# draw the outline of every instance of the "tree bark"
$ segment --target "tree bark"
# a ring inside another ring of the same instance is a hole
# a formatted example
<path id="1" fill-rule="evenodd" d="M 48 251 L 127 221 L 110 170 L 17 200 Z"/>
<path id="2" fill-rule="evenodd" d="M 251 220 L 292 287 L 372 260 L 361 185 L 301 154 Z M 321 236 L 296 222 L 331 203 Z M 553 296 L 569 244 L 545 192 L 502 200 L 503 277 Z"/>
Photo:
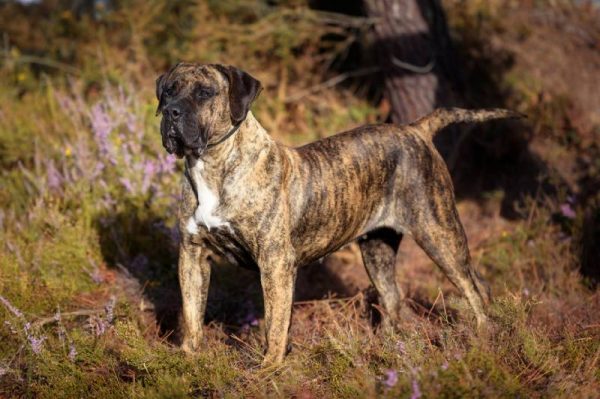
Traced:
<path id="1" fill-rule="evenodd" d="M 458 76 L 457 72 L 451 70 L 453 63 L 449 37 L 443 12 L 437 0 L 364 0 L 365 10 L 368 16 L 376 19 L 374 27 L 374 52 L 379 66 L 383 68 L 385 85 L 384 96 L 390 102 L 392 122 L 400 124 L 410 122 L 430 112 L 437 107 L 454 103 L 449 76 Z"/>

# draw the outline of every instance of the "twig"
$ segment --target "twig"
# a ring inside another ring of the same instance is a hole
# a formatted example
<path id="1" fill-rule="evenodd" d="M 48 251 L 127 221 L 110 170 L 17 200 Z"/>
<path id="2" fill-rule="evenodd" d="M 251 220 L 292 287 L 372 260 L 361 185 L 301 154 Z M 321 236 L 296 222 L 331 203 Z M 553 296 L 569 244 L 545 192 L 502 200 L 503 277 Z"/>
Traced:
<path id="1" fill-rule="evenodd" d="M 347 27 L 360 28 L 369 27 L 375 25 L 382 18 L 349 16 L 349 15 L 332 12 L 324 11 L 313 11 L 312 13 L 323 23 L 328 23 L 333 25 L 337 25 Z"/>
<path id="2" fill-rule="evenodd" d="M 310 304 L 331 303 L 339 303 L 350 302 L 354 301 L 362 296 L 362 292 L 358 292 L 358 293 L 352 296 L 343 298 L 333 298 L 319 299 L 299 301 L 295 301 L 292 305 L 306 305 Z"/>
<path id="3" fill-rule="evenodd" d="M 436 297 L 432 305 L 427 314 L 427 315 L 428 320 L 431 314 L 431 313 L 435 307 L 436 304 L 441 295 L 441 291 L 442 290 L 438 291 L 438 295 Z"/>
<path id="4" fill-rule="evenodd" d="M 311 87 L 294 95 L 287 97 L 283 102 L 287 104 L 295 102 L 309 95 L 335 86 L 350 78 L 368 75 L 374 73 L 381 71 L 381 67 L 368 67 L 366 68 L 359 69 L 349 72 L 343 73 Z"/>
<path id="5" fill-rule="evenodd" d="M 128 269 L 120 263 L 116 263 L 117 268 L 127 277 L 133 277 Z"/>
<path id="6" fill-rule="evenodd" d="M 105 313 L 105 309 L 84 309 L 60 314 L 61 318 L 67 318 L 85 316 L 90 316 Z M 50 323 L 59 321 L 53 316 L 51 317 L 47 317 L 36 320 L 33 324 L 34 327 L 38 328 Z"/>
<path id="7" fill-rule="evenodd" d="M 53 68 L 61 70 L 64 72 L 69 73 L 75 75 L 79 75 L 81 74 L 80 70 L 67 64 L 62 63 L 51 59 L 27 55 L 22 56 L 14 60 L 18 65 L 19 63 L 26 64 L 35 64 L 42 65 Z"/>
<path id="8" fill-rule="evenodd" d="M 262 357 L 262 353 L 257 349 L 252 347 L 251 345 L 244 341 L 234 334 L 230 334 L 229 337 L 233 339 L 247 348 L 248 351 L 255 354 L 256 356 L 261 357 Z"/>
<path id="9" fill-rule="evenodd" d="M 433 59 L 427 64 L 423 66 L 419 66 L 402 61 L 398 59 L 394 56 L 392 56 L 391 61 L 394 66 L 416 73 L 421 74 L 427 74 L 432 71 L 432 70 L 435 65 L 435 59 Z"/>
<path id="10" fill-rule="evenodd" d="M 445 303 L 444 295 L 442 290 L 440 289 L 442 288 L 438 288 L 441 295 L 442 302 L 445 318 L 446 323 L 448 323 L 448 316 Z"/>
<path id="11" fill-rule="evenodd" d="M 340 74 L 300 92 L 294 95 L 287 97 L 283 102 L 287 104 L 299 101 L 301 99 L 309 95 L 335 86 L 350 78 L 359 77 L 379 72 L 383 69 L 378 66 L 373 66 L 359 69 L 352 71 Z M 416 73 L 425 74 L 430 73 L 436 63 L 433 60 L 423 67 L 410 64 L 402 61 L 392 56 L 391 59 L 392 63 L 397 67 Z"/>
<path id="12" fill-rule="evenodd" d="M 10 369 L 11 364 L 12 364 L 17 357 L 21 352 L 25 346 L 23 345 L 21 345 L 18 349 L 6 364 L 6 367 Z"/>
<path id="13" fill-rule="evenodd" d="M 596 369 L 596 364 L 598 360 L 600 353 L 600 347 L 596 352 L 594 357 L 591 363 L 589 369 L 588 367 L 588 372 L 589 372 Z"/>

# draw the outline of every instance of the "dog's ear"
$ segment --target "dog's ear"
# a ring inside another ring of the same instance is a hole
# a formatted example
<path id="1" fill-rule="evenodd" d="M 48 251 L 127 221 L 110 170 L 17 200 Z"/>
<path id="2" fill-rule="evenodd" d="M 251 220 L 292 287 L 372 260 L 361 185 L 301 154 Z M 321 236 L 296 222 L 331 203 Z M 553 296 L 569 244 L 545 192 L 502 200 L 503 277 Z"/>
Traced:
<path id="1" fill-rule="evenodd" d="M 164 106 L 163 94 L 164 86 L 164 80 L 167 74 L 168 73 L 164 73 L 158 77 L 156 81 L 156 96 L 159 101 L 159 103 L 156 112 L 156 116 L 158 116 L 162 110 Z"/>
<path id="2" fill-rule="evenodd" d="M 239 69 L 232 66 L 217 65 L 214 66 L 227 78 L 229 85 L 229 101 L 232 124 L 236 125 L 242 122 L 246 117 L 252 103 L 258 96 L 262 88 L 261 83 L 249 74 Z"/>

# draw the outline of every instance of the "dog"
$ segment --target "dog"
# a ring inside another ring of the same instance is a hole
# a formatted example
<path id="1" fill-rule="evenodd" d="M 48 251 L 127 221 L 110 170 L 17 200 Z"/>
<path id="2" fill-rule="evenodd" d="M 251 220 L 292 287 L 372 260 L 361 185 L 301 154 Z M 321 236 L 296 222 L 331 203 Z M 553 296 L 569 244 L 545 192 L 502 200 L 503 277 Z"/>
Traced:
<path id="1" fill-rule="evenodd" d="M 397 320 L 402 309 L 403 296 L 395 278 L 395 258 L 403 235 L 410 235 L 468 300 L 479 326 L 487 321 L 483 306 L 490 301 L 488 288 L 472 267 L 466 237 L 456 209 L 452 183 L 447 167 L 431 141 L 435 133 L 451 123 L 521 117 L 514 112 L 500 109 L 487 110 L 439 109 L 409 125 L 397 126 L 390 124 L 367 125 L 296 148 L 287 147 L 274 141 L 251 113 L 250 107 L 261 91 L 261 83 L 249 74 L 232 66 L 179 63 L 156 80 L 156 95 L 159 101 L 157 115 L 162 114 L 160 129 L 165 150 L 186 160 L 179 214 L 181 237 L 178 270 L 183 303 L 182 349 L 194 353 L 200 345 L 210 277 L 210 257 L 215 254 L 224 256 L 232 262 L 258 269 L 263 290 L 267 349 L 262 365 L 277 365 L 283 361 L 287 348 L 297 267 L 316 261 L 357 238 L 368 275 L 377 291 L 387 320 Z"/>

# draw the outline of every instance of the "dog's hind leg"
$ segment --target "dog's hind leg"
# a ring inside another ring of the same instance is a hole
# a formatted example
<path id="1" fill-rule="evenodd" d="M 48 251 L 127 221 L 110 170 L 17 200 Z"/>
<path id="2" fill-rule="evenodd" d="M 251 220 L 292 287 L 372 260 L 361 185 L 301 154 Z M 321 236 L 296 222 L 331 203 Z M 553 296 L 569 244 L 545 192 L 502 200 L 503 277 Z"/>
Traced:
<path id="1" fill-rule="evenodd" d="M 384 322 L 395 321 L 399 318 L 402 306 L 403 294 L 396 280 L 395 273 L 395 266 L 396 256 L 402 237 L 403 236 L 390 229 L 378 229 L 365 235 L 358 240 L 362 255 L 364 264 L 368 274 L 379 295 L 380 301 L 389 317 L 384 317 Z"/>
<path id="2" fill-rule="evenodd" d="M 421 213 L 420 221 L 412 231 L 415 241 L 440 268 L 468 301 L 475 314 L 478 325 L 484 324 L 486 320 L 484 309 L 484 304 L 489 301 L 489 290 L 486 284 L 476 273 L 472 267 L 466 237 L 455 207 L 452 202 L 449 206 L 446 202 L 443 206 L 449 208 L 444 211 L 432 209 Z M 444 203 L 443 200 L 437 203 Z"/>

